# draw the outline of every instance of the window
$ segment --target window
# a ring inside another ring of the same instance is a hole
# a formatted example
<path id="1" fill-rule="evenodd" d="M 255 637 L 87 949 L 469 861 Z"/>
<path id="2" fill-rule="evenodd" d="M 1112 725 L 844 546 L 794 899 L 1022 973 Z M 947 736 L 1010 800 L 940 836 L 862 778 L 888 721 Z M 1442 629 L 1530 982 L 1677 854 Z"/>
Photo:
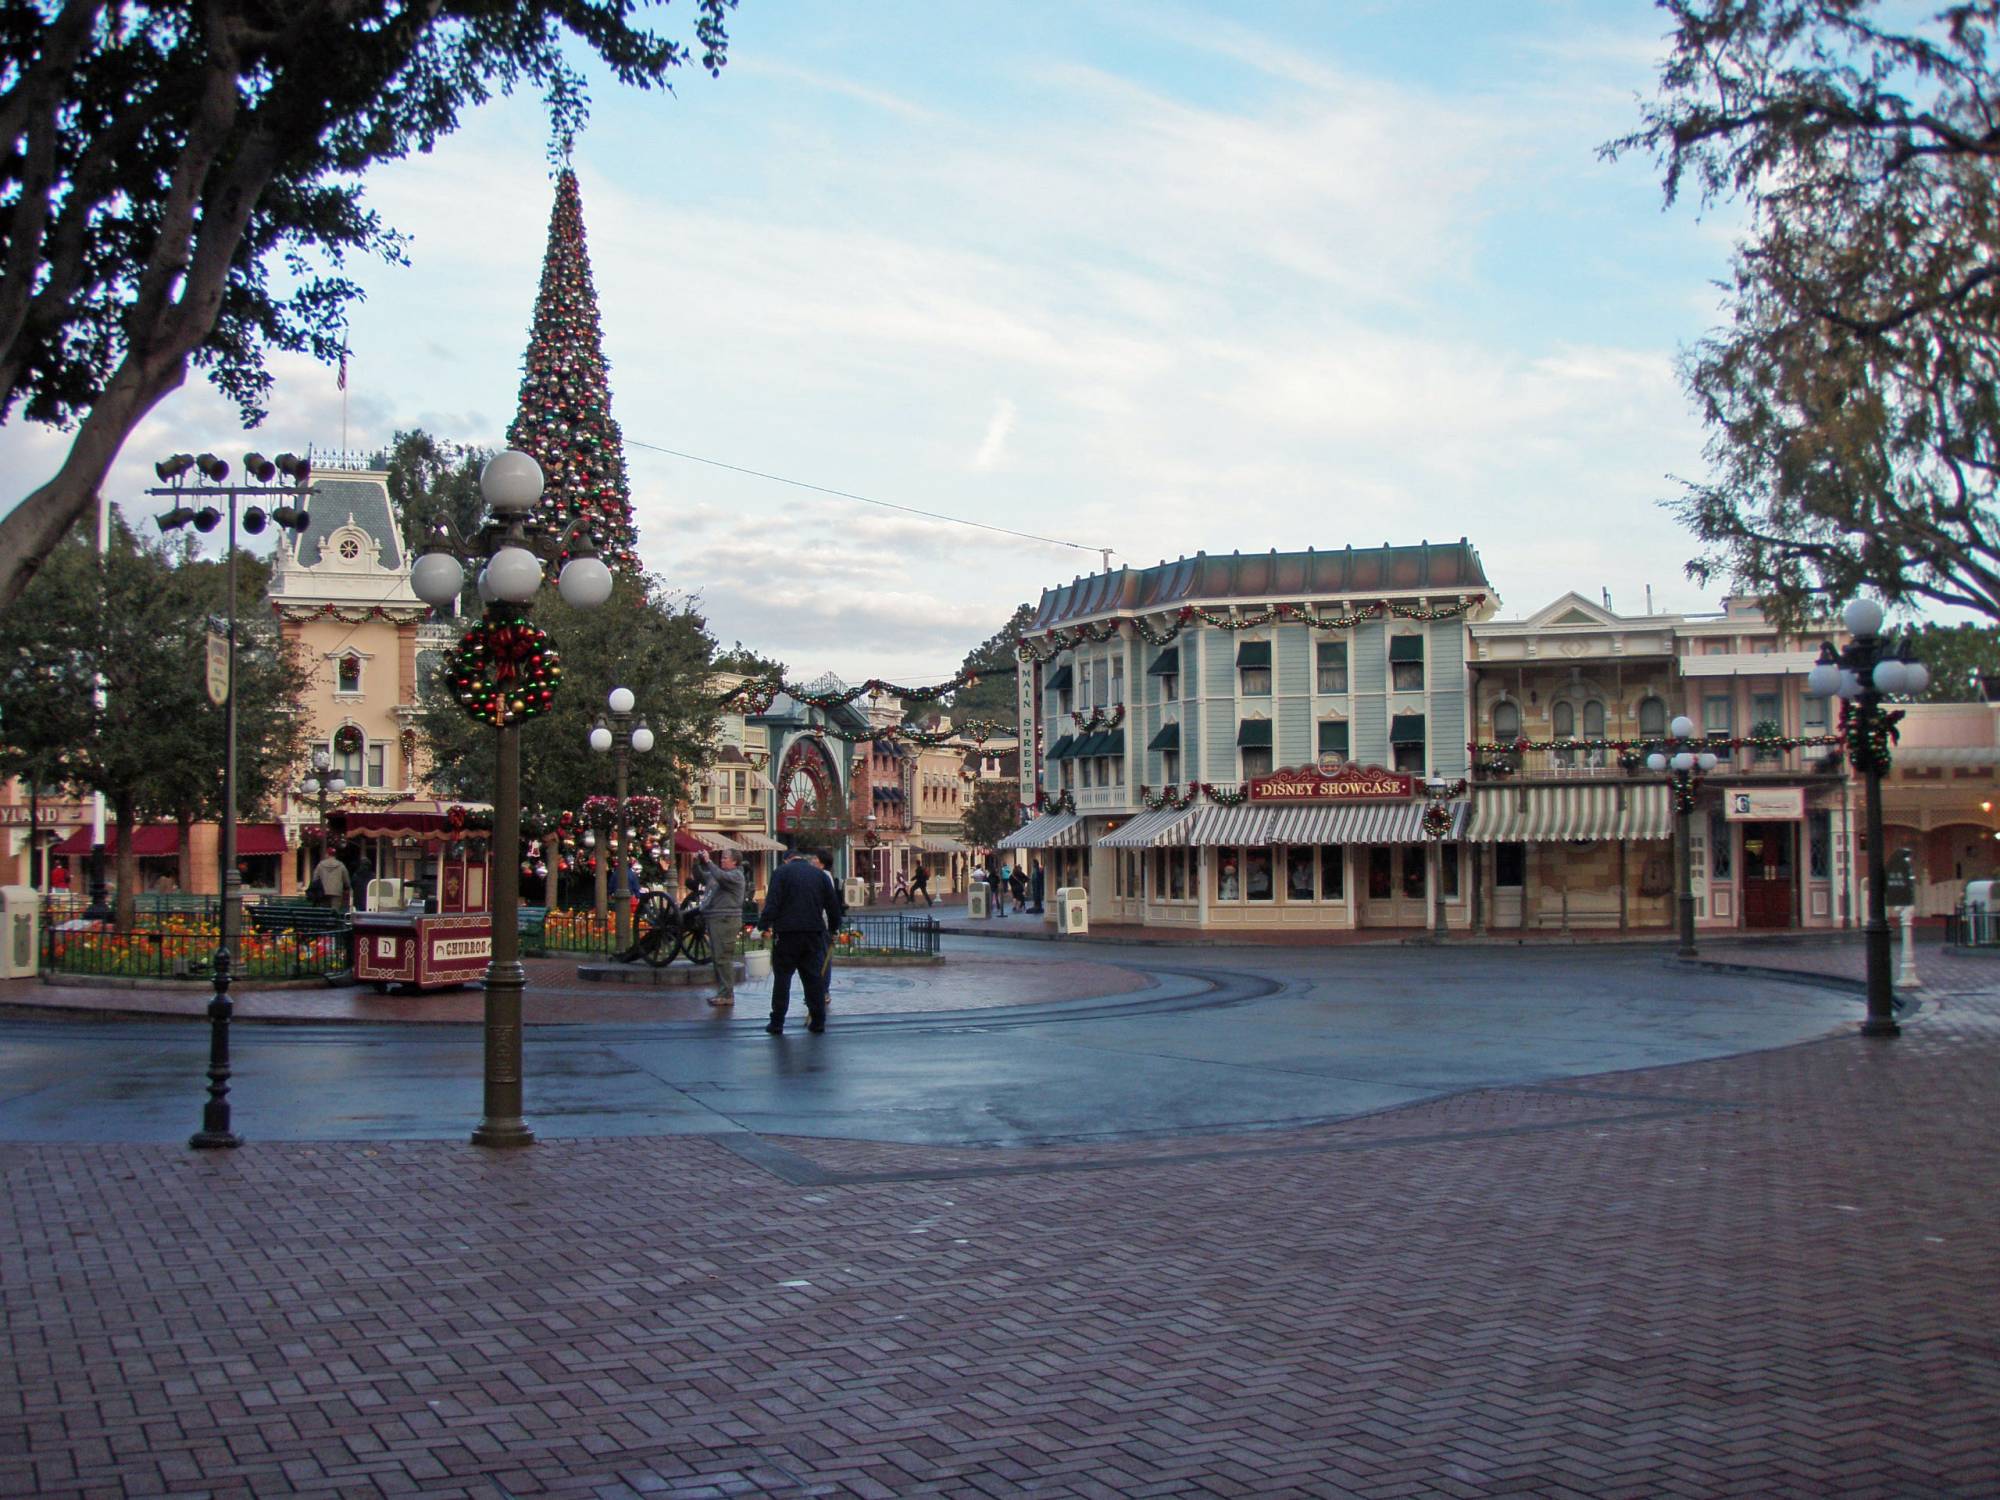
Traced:
<path id="1" fill-rule="evenodd" d="M 1344 899 L 1344 865 L 1343 850 L 1341 846 L 1328 845 L 1320 847 L 1320 891 L 1322 900 L 1333 901 Z"/>
<path id="2" fill-rule="evenodd" d="M 1521 737 L 1521 716 L 1519 706 L 1513 702 L 1504 701 L 1495 704 L 1492 710 L 1492 721 L 1493 739 L 1498 743 L 1509 744 Z"/>
<path id="3" fill-rule="evenodd" d="M 1232 902 L 1241 899 L 1241 879 L 1237 851 L 1232 848 L 1217 849 L 1215 900 Z"/>
<path id="4" fill-rule="evenodd" d="M 1750 732 L 1754 737 L 1783 732 L 1780 696 L 1774 692 L 1758 692 L 1751 695 Z M 1776 761 L 1781 753 L 1774 749 L 1760 747 L 1754 754 L 1758 761 Z"/>
<path id="5" fill-rule="evenodd" d="M 1168 900 L 1186 900 L 1190 883 L 1188 877 L 1190 862 L 1194 857 L 1192 851 L 1185 849 L 1167 850 L 1169 856 L 1168 873 Z"/>
<path id="6" fill-rule="evenodd" d="M 1567 702 L 1559 702 L 1553 706 L 1551 715 L 1552 729 L 1552 737 L 1559 740 L 1566 740 L 1575 738 L 1575 710 L 1573 705 Z"/>
<path id="7" fill-rule="evenodd" d="M 1122 785 L 1124 781 L 1124 757 L 1115 755 L 1104 762 L 1103 785 Z"/>
<path id="8" fill-rule="evenodd" d="M 1286 898 L 1292 902 L 1311 902 L 1314 898 L 1315 849 L 1311 846 L 1291 846 L 1286 853 Z"/>
<path id="9" fill-rule="evenodd" d="M 1110 701 L 1111 705 L 1120 705 L 1124 703 L 1124 661 L 1122 656 L 1111 660 Z"/>
<path id="10" fill-rule="evenodd" d="M 1170 703 L 1178 701 L 1178 674 L 1163 674 L 1160 678 L 1162 701 Z"/>
<path id="11" fill-rule="evenodd" d="M 1582 717 L 1582 732 L 1585 739 L 1600 740 L 1604 738 L 1606 726 L 1606 714 L 1604 705 L 1600 702 L 1588 702 L 1584 705 Z"/>
<path id="12" fill-rule="evenodd" d="M 1731 840 L 1731 828 L 1723 813 L 1718 810 L 1710 813 L 1710 847 L 1712 851 L 1712 876 L 1715 881 L 1721 882 L 1731 880 L 1733 871 Z"/>
<path id="13" fill-rule="evenodd" d="M 1525 867 L 1526 861 L 1525 844 L 1516 842 L 1502 842 L 1494 845 L 1494 880 L 1496 888 L 1519 889 L 1525 885 Z"/>
<path id="14" fill-rule="evenodd" d="M 1649 739 L 1665 738 L 1667 726 L 1666 706 L 1663 700 L 1649 696 L 1640 703 L 1638 713 L 1638 726 L 1641 737 Z"/>
<path id="15" fill-rule="evenodd" d="M 1403 845 L 1402 876 L 1402 895 L 1409 899 L 1421 899 L 1425 896 L 1428 885 L 1428 848 L 1423 844 Z"/>
<path id="16" fill-rule="evenodd" d="M 1317 691 L 1326 694 L 1344 694 L 1349 691 L 1348 674 L 1348 649 L 1345 641 L 1325 641 L 1317 643 L 1316 651 L 1317 671 Z"/>
<path id="17" fill-rule="evenodd" d="M 1321 758 L 1334 757 L 1344 763 L 1350 758 L 1350 725 L 1345 721 L 1321 721 L 1317 727 L 1317 753 Z"/>
<path id="18" fill-rule="evenodd" d="M 1178 698 L 1179 651 L 1177 646 L 1161 650 L 1148 669 L 1148 674 L 1159 679 L 1161 688 L 1160 695 L 1162 702 L 1175 702 Z"/>
<path id="19" fill-rule="evenodd" d="M 739 803 L 748 802 L 748 773 L 743 770 L 737 770 L 733 774 L 735 800 Z"/>
<path id="20" fill-rule="evenodd" d="M 1274 898 L 1273 863 L 1272 851 L 1268 846 L 1244 849 L 1245 893 L 1247 900 L 1255 902 L 1271 902 Z"/>
<path id="21" fill-rule="evenodd" d="M 1724 696 L 1713 696 L 1703 699 L 1703 727 L 1707 738 L 1711 740 L 1727 740 L 1733 736 L 1733 705 L 1730 699 Z M 1725 745 L 1717 745 L 1714 750 L 1720 760 L 1729 759 L 1729 748 Z"/>
<path id="22" fill-rule="evenodd" d="M 1079 685 L 1077 700 L 1080 707 L 1086 711 L 1091 707 L 1093 663 L 1080 661 L 1077 666 L 1077 678 Z"/>
<path id="23" fill-rule="evenodd" d="M 359 694 L 362 690 L 362 662 L 359 656 L 350 654 L 341 657 L 337 664 L 337 682 L 336 691 L 345 694 Z"/>
<path id="24" fill-rule="evenodd" d="M 1096 762 L 1095 758 L 1086 757 L 1081 760 L 1081 784 L 1085 787 L 1090 787 L 1094 785 L 1094 769 Z"/>
<path id="25" fill-rule="evenodd" d="M 1385 845 L 1370 847 L 1367 881 L 1367 896 L 1372 901 L 1388 900 L 1392 895 L 1394 879 L 1393 850 Z"/>
<path id="26" fill-rule="evenodd" d="M 1400 714 L 1391 718 L 1390 737 L 1392 756 L 1391 769 L 1399 772 L 1421 774 L 1426 769 L 1426 748 L 1425 719 L 1424 715 Z"/>
<path id="27" fill-rule="evenodd" d="M 1828 699 L 1808 697 L 1802 701 L 1802 733 L 1807 736 L 1826 735 L 1829 718 Z"/>
<path id="28" fill-rule="evenodd" d="M 386 745 L 378 741 L 367 746 L 366 774 L 368 787 L 379 788 L 386 786 Z"/>
<path id="29" fill-rule="evenodd" d="M 1270 696 L 1272 689 L 1272 647 L 1270 641 L 1247 641 L 1239 644 L 1236 663 L 1239 673 L 1241 694 L 1245 696 Z"/>
<path id="30" fill-rule="evenodd" d="M 1179 786 L 1179 752 L 1170 750 L 1162 752 L 1162 765 L 1165 784 L 1169 786 Z"/>
<path id="31" fill-rule="evenodd" d="M 356 729 L 357 744 L 353 750 L 343 753 L 335 742 L 330 748 L 334 773 L 346 781 L 350 787 L 364 786 L 365 737 Z M 342 726 L 343 732 L 354 726 Z"/>
<path id="32" fill-rule="evenodd" d="M 1391 671 L 1391 689 L 1397 692 L 1422 692 L 1424 688 L 1424 639 L 1421 635 L 1405 634 L 1392 637 L 1389 644 L 1389 659 Z"/>
<path id="33" fill-rule="evenodd" d="M 1273 768 L 1272 751 L 1269 745 L 1245 747 L 1241 752 L 1242 778 L 1246 780 L 1268 776 Z"/>
<path id="34" fill-rule="evenodd" d="M 1807 816 L 1809 860 L 1809 876 L 1815 879 L 1829 879 L 1831 866 L 1830 812 L 1824 810 L 1810 810 Z"/>

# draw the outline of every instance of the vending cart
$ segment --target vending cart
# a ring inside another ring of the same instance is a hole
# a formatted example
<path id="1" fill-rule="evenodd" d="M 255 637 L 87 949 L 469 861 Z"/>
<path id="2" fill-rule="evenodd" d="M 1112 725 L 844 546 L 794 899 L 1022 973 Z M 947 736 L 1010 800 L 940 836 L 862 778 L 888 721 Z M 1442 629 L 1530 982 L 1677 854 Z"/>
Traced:
<path id="1" fill-rule="evenodd" d="M 492 948 L 490 807 L 411 798 L 379 809 L 351 808 L 333 818 L 337 838 L 381 841 L 394 851 L 396 867 L 403 872 L 404 905 L 353 914 L 355 979 L 386 992 L 393 984 L 424 990 L 461 986 L 484 978 Z"/>

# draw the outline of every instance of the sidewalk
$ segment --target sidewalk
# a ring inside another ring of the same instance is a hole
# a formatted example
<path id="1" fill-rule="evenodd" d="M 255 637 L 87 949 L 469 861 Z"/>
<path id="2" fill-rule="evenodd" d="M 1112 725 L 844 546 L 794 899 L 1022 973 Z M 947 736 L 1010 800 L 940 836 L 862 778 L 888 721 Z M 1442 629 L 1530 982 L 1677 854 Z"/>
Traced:
<path id="1" fill-rule="evenodd" d="M 1412 1495 L 1990 1495 L 2000 1488 L 2000 1193 L 2000 1003 L 1989 994 L 1934 1003 L 1893 1043 L 1848 1037 L 1712 1062 L 1468 1094 L 1318 1129 L 1021 1152 L 751 1137 L 570 1141 L 503 1155 L 456 1144 L 253 1146 L 213 1155 L 153 1147 L 0 1147 L 0 1495 L 859 1496 Z"/>

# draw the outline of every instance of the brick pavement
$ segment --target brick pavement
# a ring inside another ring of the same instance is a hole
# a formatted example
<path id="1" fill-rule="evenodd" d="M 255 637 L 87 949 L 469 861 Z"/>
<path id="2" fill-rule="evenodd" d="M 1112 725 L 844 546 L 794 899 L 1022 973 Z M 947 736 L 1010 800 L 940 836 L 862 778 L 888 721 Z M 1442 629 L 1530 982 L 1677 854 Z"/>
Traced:
<path id="1" fill-rule="evenodd" d="M 923 1149 L 786 1138 L 736 1152 L 719 1138 L 566 1142 L 505 1155 L 442 1144 L 259 1146 L 213 1156 L 146 1147 L 0 1147 L 0 1493 L 47 1495 L 1261 1495 L 1990 1495 L 2000 1490 L 1999 1000 L 1988 994 L 1948 994 L 1890 1043 L 1848 1037 L 1714 1062 L 1456 1097 L 1315 1130 L 1023 1152 Z"/>

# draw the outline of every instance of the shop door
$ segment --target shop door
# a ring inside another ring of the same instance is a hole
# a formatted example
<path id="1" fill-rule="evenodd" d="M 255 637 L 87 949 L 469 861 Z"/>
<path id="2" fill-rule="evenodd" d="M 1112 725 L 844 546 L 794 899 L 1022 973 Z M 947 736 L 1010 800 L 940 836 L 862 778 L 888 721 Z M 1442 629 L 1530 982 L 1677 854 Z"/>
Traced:
<path id="1" fill-rule="evenodd" d="M 1424 843 L 1393 846 L 1370 846 L 1365 852 L 1363 901 L 1360 916 L 1364 927 L 1423 927 L 1427 920 L 1426 894 L 1429 870 L 1429 848 Z"/>
<path id="2" fill-rule="evenodd" d="M 1795 825 L 1788 823 L 1757 823 L 1744 825 L 1742 832 L 1742 889 L 1745 928 L 1788 928 L 1795 924 Z"/>
<path id="3" fill-rule="evenodd" d="M 1494 884 L 1491 926 L 1497 929 L 1513 929 L 1523 926 L 1526 855 L 1525 845 L 1518 843 L 1496 843 L 1493 852 Z"/>

